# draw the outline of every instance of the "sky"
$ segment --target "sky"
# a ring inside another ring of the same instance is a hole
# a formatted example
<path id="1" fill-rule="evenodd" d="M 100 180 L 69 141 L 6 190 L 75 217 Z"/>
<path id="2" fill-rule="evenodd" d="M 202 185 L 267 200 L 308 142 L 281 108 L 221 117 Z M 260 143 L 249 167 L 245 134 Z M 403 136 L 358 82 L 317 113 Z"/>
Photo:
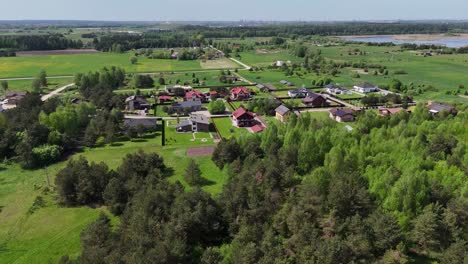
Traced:
<path id="1" fill-rule="evenodd" d="M 326 21 L 349 20 L 386 20 L 451 19 L 468 19 L 468 0 L 323 0 L 168 0 L 0 0 L 0 6 L 5 12 L 0 16 L 0 20 L 18 20 L 31 19 L 60 20 L 95 20 L 118 21 L 227 21 L 250 20 L 279 21 Z"/>

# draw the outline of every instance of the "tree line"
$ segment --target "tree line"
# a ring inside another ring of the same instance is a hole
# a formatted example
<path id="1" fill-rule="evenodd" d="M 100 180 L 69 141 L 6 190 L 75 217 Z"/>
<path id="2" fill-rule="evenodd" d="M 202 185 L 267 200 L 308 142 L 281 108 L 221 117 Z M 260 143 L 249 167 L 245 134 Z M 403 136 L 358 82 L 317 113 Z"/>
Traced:
<path id="1" fill-rule="evenodd" d="M 35 35 L 4 35 L 0 36 L 0 49 L 15 51 L 47 50 L 57 50 L 73 48 L 82 48 L 83 44 L 81 40 L 72 40 L 68 38 L 61 34 L 57 34 Z M 12 53 L 3 53 L 7 55 Z"/>

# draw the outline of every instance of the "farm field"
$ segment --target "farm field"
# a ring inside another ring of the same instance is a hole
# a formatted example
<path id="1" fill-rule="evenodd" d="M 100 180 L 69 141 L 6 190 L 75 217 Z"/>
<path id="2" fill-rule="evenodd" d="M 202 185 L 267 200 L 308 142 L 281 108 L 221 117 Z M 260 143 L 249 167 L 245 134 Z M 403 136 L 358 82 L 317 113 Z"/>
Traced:
<path id="1" fill-rule="evenodd" d="M 130 62 L 130 58 L 134 55 L 131 53 L 124 53 L 120 54 L 112 53 L 96 53 L 94 54 L 54 55 L 42 56 L 12 57 L 0 58 L 0 78 L 33 77 L 42 69 L 46 70 L 49 76 L 54 76 L 73 75 L 79 72 L 95 71 L 104 67 L 117 66 L 124 68 L 128 72 L 162 72 L 204 70 L 199 60 L 187 61 L 172 60 L 150 59 L 143 57 L 138 57 L 138 63 L 133 66 Z M 238 65 L 234 65 L 230 63 L 219 63 L 219 69 L 228 68 L 234 68 Z M 211 69 L 217 69 L 214 65 Z M 228 59 L 221 59 L 224 61 Z"/>
<path id="2" fill-rule="evenodd" d="M 0 207 L 2 211 L 0 218 L 0 239 L 1 243 L 0 258 L 0 263 L 56 263 L 61 256 L 65 254 L 76 257 L 80 250 L 79 234 L 84 227 L 96 219 L 101 212 L 106 212 L 105 208 L 92 209 L 87 207 L 69 208 L 61 207 L 55 202 L 55 191 L 44 192 L 46 184 L 46 172 L 50 177 L 50 182 L 53 183 L 56 173 L 65 166 L 66 162 L 62 162 L 48 167 L 47 170 L 23 170 L 17 165 L 2 165 L 0 172 Z M 93 162 L 104 162 L 111 168 L 117 168 L 125 154 L 133 153 L 141 149 L 148 152 L 153 151 L 163 156 L 166 165 L 174 169 L 174 174 L 170 178 L 171 182 L 180 181 L 187 189 L 191 189 L 185 182 L 182 177 L 184 170 L 190 160 L 185 153 L 191 146 L 214 144 L 198 140 L 193 142 L 184 134 L 177 134 L 171 130 L 166 130 L 169 141 L 167 146 L 161 147 L 161 136 L 151 137 L 133 142 L 121 142 L 103 147 L 87 149 L 71 158 L 82 156 Z M 192 157 L 200 166 L 203 176 L 211 183 L 202 188 L 213 195 L 219 194 L 227 178 L 226 174 L 215 166 L 210 157 Z M 45 206 L 31 213 L 27 213 L 37 196 L 42 196 L 46 202 Z M 196 136 L 201 138 L 210 135 L 204 134 Z"/>
<path id="3" fill-rule="evenodd" d="M 262 51 L 254 50 L 256 51 L 245 52 L 241 52 L 238 54 L 242 57 L 236 59 L 251 66 L 263 67 L 268 66 L 275 62 L 279 60 L 285 61 L 300 62 L 301 59 L 291 54 L 287 51 L 283 50 L 279 50 L 260 52 Z"/>

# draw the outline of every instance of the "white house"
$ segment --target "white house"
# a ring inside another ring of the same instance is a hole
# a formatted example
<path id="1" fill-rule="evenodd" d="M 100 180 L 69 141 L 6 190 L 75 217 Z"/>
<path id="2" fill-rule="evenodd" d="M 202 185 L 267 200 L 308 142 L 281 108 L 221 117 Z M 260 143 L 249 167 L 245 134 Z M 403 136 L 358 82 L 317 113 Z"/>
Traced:
<path id="1" fill-rule="evenodd" d="M 379 90 L 378 86 L 365 82 L 358 84 L 354 86 L 354 88 L 357 92 L 366 93 L 375 92 L 379 91 Z"/>

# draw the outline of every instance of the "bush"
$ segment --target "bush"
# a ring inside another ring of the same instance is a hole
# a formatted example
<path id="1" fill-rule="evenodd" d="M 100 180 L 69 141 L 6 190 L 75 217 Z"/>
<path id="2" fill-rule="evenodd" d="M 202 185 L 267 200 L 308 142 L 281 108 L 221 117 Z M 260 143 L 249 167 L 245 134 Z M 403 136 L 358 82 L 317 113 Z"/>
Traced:
<path id="1" fill-rule="evenodd" d="M 220 100 L 210 101 L 208 108 L 210 113 L 213 114 L 222 114 L 225 112 L 226 108 L 224 102 Z"/>
<path id="2" fill-rule="evenodd" d="M 32 153 L 34 162 L 34 164 L 38 167 L 46 166 L 58 161 L 60 159 L 61 153 L 61 149 L 59 146 L 55 145 L 42 145 L 44 146 L 37 147 L 32 149 Z"/>

